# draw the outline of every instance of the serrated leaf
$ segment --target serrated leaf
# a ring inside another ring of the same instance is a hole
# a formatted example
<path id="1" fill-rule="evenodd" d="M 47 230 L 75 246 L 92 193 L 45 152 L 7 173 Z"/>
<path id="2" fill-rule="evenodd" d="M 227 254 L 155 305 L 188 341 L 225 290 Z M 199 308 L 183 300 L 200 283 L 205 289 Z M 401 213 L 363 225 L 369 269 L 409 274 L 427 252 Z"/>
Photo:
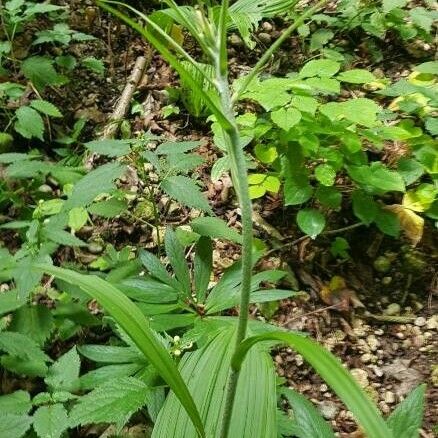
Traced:
<path id="1" fill-rule="evenodd" d="M 105 67 L 103 62 L 101 59 L 97 59 L 93 57 L 87 57 L 81 60 L 81 64 L 88 69 L 101 76 L 103 76 L 105 72 Z"/>
<path id="2" fill-rule="evenodd" d="M 380 231 L 390 236 L 394 237 L 398 237 L 400 232 L 400 222 L 398 216 L 394 213 L 389 211 L 383 210 L 379 210 L 375 218 L 375 222 Z"/>
<path id="3" fill-rule="evenodd" d="M 38 305 L 32 305 L 30 306 L 22 307 L 14 313 L 9 329 L 12 331 L 21 333 L 35 340 L 39 345 L 43 345 L 50 335 L 53 328 L 53 317 L 50 311 L 46 306 Z"/>
<path id="4" fill-rule="evenodd" d="M 408 0 L 383 0 L 382 7 L 383 5 L 383 12 L 386 14 L 394 9 L 405 7 L 408 2 Z"/>
<path id="5" fill-rule="evenodd" d="M 271 118 L 274 123 L 281 128 L 286 131 L 288 131 L 294 126 L 301 120 L 301 112 L 294 108 L 281 108 L 277 110 L 272 112 L 271 113 Z"/>
<path id="6" fill-rule="evenodd" d="M 181 142 L 165 142 L 158 146 L 155 152 L 159 155 L 164 155 L 181 154 L 185 152 L 189 151 L 200 146 L 201 142 L 199 141 L 185 141 Z"/>
<path id="7" fill-rule="evenodd" d="M 30 104 L 31 107 L 35 109 L 41 113 L 45 114 L 45 115 L 57 118 L 62 117 L 62 113 L 60 111 L 55 105 L 50 102 L 40 99 L 36 99 L 38 100 L 32 100 Z"/>
<path id="8" fill-rule="evenodd" d="M 166 178 L 162 181 L 160 186 L 166 193 L 168 195 L 182 204 L 192 208 L 198 209 L 212 214 L 212 210 L 207 200 L 201 192 L 198 185 L 191 179 L 187 177 L 179 175 L 180 176 L 171 176 Z"/>
<path id="9" fill-rule="evenodd" d="M 325 217 L 322 213 L 317 210 L 313 209 L 303 209 L 298 212 L 297 219 L 297 223 L 300 228 L 303 232 L 307 234 L 313 239 L 322 232 L 325 227 L 326 223 Z"/>
<path id="10" fill-rule="evenodd" d="M 219 180 L 223 175 L 225 173 L 230 170 L 230 163 L 228 155 L 220 158 L 213 164 L 211 171 L 211 178 L 213 182 L 215 182 Z"/>
<path id="11" fill-rule="evenodd" d="M 14 127 L 16 131 L 24 137 L 29 139 L 34 137 L 43 140 L 44 128 L 44 123 L 42 118 L 38 112 L 34 109 L 27 106 L 21 106 L 16 112 L 17 121 L 15 123 Z"/>
<path id="12" fill-rule="evenodd" d="M 327 164 L 321 164 L 316 167 L 314 173 L 315 171 L 315 176 L 318 181 L 325 186 L 331 186 L 334 184 L 336 176 L 336 172 L 331 165 Z"/>
<path id="13" fill-rule="evenodd" d="M 138 379 L 131 377 L 122 377 L 105 383 L 84 396 L 79 401 L 72 409 L 70 415 L 70 427 L 96 423 L 103 423 L 116 424 L 118 428 L 123 427 L 132 415 L 146 404 L 150 396 L 150 389 L 145 383 Z"/>
<path id="14" fill-rule="evenodd" d="M 242 237 L 235 229 L 228 226 L 224 220 L 214 217 L 198 217 L 191 222 L 191 226 L 194 231 L 202 236 L 206 236 L 212 238 L 228 240 L 238 243 L 242 243 Z"/>
<path id="15" fill-rule="evenodd" d="M 115 188 L 114 181 L 121 177 L 121 176 L 126 168 L 119 163 L 113 162 L 101 166 L 90 172 L 74 185 L 72 193 L 64 204 L 64 211 L 67 211 L 75 207 L 85 207 L 92 203 L 96 197 L 104 193 L 112 192 Z"/>
<path id="16" fill-rule="evenodd" d="M 29 415 L 24 415 L 4 414 L 0 413 L 0 437 L 15 438 L 21 438 L 26 432 L 30 427 L 32 423 L 32 419 Z"/>
<path id="17" fill-rule="evenodd" d="M 51 360 L 39 347 L 34 340 L 20 333 L 7 331 L 0 332 L 0 351 L 3 351 L 11 355 L 19 358 L 32 360 L 43 363 L 47 362 L 51 362 Z"/>
<path id="18" fill-rule="evenodd" d="M 123 140 L 105 139 L 103 140 L 97 140 L 85 143 L 84 146 L 89 150 L 100 155 L 111 157 L 119 157 L 127 155 L 131 152 L 130 141 L 128 140 Z"/>
<path id="19" fill-rule="evenodd" d="M 124 364 L 120 364 L 103 366 L 84 374 L 80 378 L 80 384 L 81 390 L 89 390 L 94 389 L 99 386 L 108 381 L 123 377 L 127 377 L 132 376 L 145 368 L 145 364 L 137 363 L 126 363 Z"/>
<path id="20" fill-rule="evenodd" d="M 26 299 L 22 298 L 22 299 L 18 298 L 17 290 L 10 290 L 0 294 L 0 315 L 6 314 L 18 309 L 26 303 Z"/>
<path id="21" fill-rule="evenodd" d="M 391 414 L 387 420 L 387 424 L 393 433 L 394 437 L 401 438 L 418 438 L 423 419 L 424 411 L 424 401 L 426 386 L 424 384 L 419 386 L 411 392 L 409 394 L 396 408 Z"/>
<path id="22" fill-rule="evenodd" d="M 30 396 L 28 392 L 22 390 L 18 390 L 10 394 L 0 396 L 0 416 L 6 414 L 13 414 L 17 415 L 24 414 L 28 413 L 32 407 Z"/>
<path id="23" fill-rule="evenodd" d="M 33 427 L 39 438 L 60 438 L 64 431 L 68 429 L 69 423 L 67 412 L 63 405 L 59 403 L 51 405 L 38 407 L 33 416 Z"/>
<path id="24" fill-rule="evenodd" d="M 191 285 L 190 274 L 188 266 L 185 257 L 184 250 L 177 238 L 174 231 L 170 228 L 167 228 L 165 235 L 165 246 L 166 254 L 172 267 L 175 274 L 176 278 L 181 285 L 183 291 L 187 297 L 191 294 Z"/>
<path id="25" fill-rule="evenodd" d="M 51 366 L 45 379 L 45 383 L 48 385 L 52 392 L 57 391 L 75 392 L 78 388 L 78 380 L 80 368 L 80 359 L 75 346 L 63 355 Z"/>
<path id="26" fill-rule="evenodd" d="M 72 234 L 64 230 L 54 227 L 49 226 L 45 226 L 42 231 L 42 233 L 46 239 L 50 240 L 58 244 L 66 246 L 78 246 L 76 247 L 86 246 L 86 243 Z"/>
<path id="27" fill-rule="evenodd" d="M 33 56 L 24 60 L 21 67 L 24 75 L 27 79 L 31 81 L 38 90 L 42 90 L 45 86 L 52 85 L 60 85 L 65 82 L 65 78 L 57 73 L 53 66 L 53 60 L 40 56 Z"/>
<path id="28" fill-rule="evenodd" d="M 379 105 L 372 100 L 365 98 L 357 98 L 342 103 L 342 107 L 343 115 L 349 120 L 355 123 L 368 127 L 374 126 L 376 124 L 376 120 L 377 114 L 380 110 Z"/>

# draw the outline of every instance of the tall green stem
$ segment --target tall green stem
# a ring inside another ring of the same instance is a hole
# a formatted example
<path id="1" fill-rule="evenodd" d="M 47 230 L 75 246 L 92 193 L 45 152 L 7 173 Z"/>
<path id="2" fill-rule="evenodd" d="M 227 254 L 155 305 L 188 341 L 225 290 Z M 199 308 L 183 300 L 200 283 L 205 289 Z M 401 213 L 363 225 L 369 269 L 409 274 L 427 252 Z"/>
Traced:
<path id="1" fill-rule="evenodd" d="M 242 233 L 242 272 L 241 295 L 238 324 L 234 351 L 237 351 L 241 343 L 246 337 L 248 321 L 252 271 L 252 245 L 253 235 L 252 212 L 252 203 L 249 194 L 249 188 L 247 172 L 247 167 L 243 148 L 241 147 L 240 136 L 233 110 L 229 84 L 227 74 L 224 75 L 219 62 L 217 68 L 217 86 L 221 99 L 222 110 L 227 117 L 232 127 L 226 131 L 227 137 L 227 147 L 231 163 L 231 174 L 237 195 L 241 211 Z M 240 371 L 231 368 L 225 403 L 225 408 L 222 423 L 221 438 L 227 438 L 231 421 L 238 380 Z"/>

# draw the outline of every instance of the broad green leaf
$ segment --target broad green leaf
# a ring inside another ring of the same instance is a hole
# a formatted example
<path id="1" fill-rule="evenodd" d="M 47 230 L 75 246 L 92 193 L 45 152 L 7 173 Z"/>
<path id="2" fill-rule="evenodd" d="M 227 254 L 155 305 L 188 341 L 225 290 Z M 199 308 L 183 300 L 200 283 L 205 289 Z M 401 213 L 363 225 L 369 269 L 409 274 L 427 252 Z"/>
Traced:
<path id="1" fill-rule="evenodd" d="M 58 74 L 53 66 L 53 61 L 52 59 L 40 56 L 32 56 L 34 57 L 29 57 L 24 60 L 21 67 L 25 77 L 32 82 L 35 87 L 40 90 L 49 85 L 55 86 L 58 85 L 62 85 L 66 80 L 63 76 Z"/>
<path id="2" fill-rule="evenodd" d="M 55 105 L 50 102 L 40 99 L 36 99 L 38 100 L 32 100 L 30 104 L 31 107 L 44 114 L 48 116 L 50 116 L 56 118 L 62 117 L 62 113 L 60 111 Z"/>
<path id="3" fill-rule="evenodd" d="M 334 209 L 338 209 L 341 205 L 342 201 L 342 195 L 340 191 L 333 187 L 319 186 L 315 193 L 316 198 L 320 202 L 322 206 Z"/>
<path id="4" fill-rule="evenodd" d="M 85 147 L 92 152 L 100 155 L 104 155 L 110 157 L 119 157 L 127 155 L 131 152 L 130 141 L 128 140 L 122 140 L 104 139 L 102 140 L 97 140 L 89 142 L 84 144 Z"/>
<path id="5" fill-rule="evenodd" d="M 207 437 L 220 437 L 221 421 L 225 405 L 225 394 L 229 372 L 230 361 L 234 345 L 235 324 L 231 327 L 223 327 L 202 349 L 184 355 L 180 364 L 180 370 L 192 391 L 205 425 Z M 238 383 L 235 404 L 235 409 L 232 415 L 229 437 L 254 437 L 277 438 L 276 413 L 275 373 L 272 361 L 268 354 L 259 347 L 251 351 L 251 355 L 242 368 Z M 197 435 L 186 414 L 180 407 L 174 395 L 170 394 L 160 412 L 152 434 L 152 438 L 193 438 Z"/>
<path id="6" fill-rule="evenodd" d="M 79 425 L 106 423 L 112 424 L 116 424 L 118 428 L 122 428 L 134 413 L 143 407 L 147 402 L 150 396 L 150 389 L 142 380 L 131 377 L 121 377 L 105 383 L 79 399 L 79 401 L 73 408 L 70 413 L 70 427 L 75 427 Z"/>
<path id="7" fill-rule="evenodd" d="M 408 0 L 383 0 L 383 12 L 386 14 L 394 9 L 399 8 L 403 8 L 408 2 Z"/>
<path id="8" fill-rule="evenodd" d="M 347 119 L 355 123 L 368 127 L 374 126 L 376 124 L 376 120 L 377 114 L 380 110 L 379 105 L 372 100 L 365 98 L 358 98 L 343 102 L 342 106 L 343 114 Z"/>
<path id="9" fill-rule="evenodd" d="M 298 212 L 297 217 L 297 223 L 300 228 L 303 232 L 307 234 L 313 239 L 322 232 L 325 227 L 326 223 L 325 217 L 322 213 L 317 210 L 313 209 L 303 209 Z"/>
<path id="10" fill-rule="evenodd" d="M 67 412 L 63 405 L 59 403 L 50 405 L 38 407 L 33 416 L 33 427 L 39 438 L 60 438 L 64 431 L 68 429 L 69 423 Z"/>
<path id="11" fill-rule="evenodd" d="M 336 78 L 342 82 L 357 84 L 363 84 L 375 81 L 376 77 L 372 73 L 367 70 L 363 69 L 355 69 L 342 72 Z"/>
<path id="12" fill-rule="evenodd" d="M 431 135 L 436 136 L 438 135 L 438 118 L 436 117 L 429 117 L 425 119 L 425 126 Z"/>
<path id="13" fill-rule="evenodd" d="M 250 199 L 257 199 L 262 197 L 266 194 L 266 190 L 265 187 L 258 185 L 253 185 L 249 187 L 249 191 Z"/>
<path id="14" fill-rule="evenodd" d="M 35 265 L 35 269 L 48 273 L 70 283 L 78 286 L 85 292 L 98 301 L 116 321 L 148 359 L 162 377 L 169 385 L 187 411 L 200 436 L 205 436 L 202 422 L 195 404 L 191 395 L 176 367 L 170 355 L 157 338 L 155 334 L 149 327 L 148 321 L 138 308 L 121 292 L 111 284 L 95 276 L 88 276 L 64 269 L 45 264 Z"/>
<path id="15" fill-rule="evenodd" d="M 163 303 L 169 303 L 176 302 L 178 298 L 178 292 L 180 288 L 179 284 L 174 279 L 169 276 L 168 280 L 170 281 L 171 285 L 167 283 L 144 276 L 140 278 L 129 278 L 114 284 L 126 295 L 133 300 L 141 302 L 158 304 Z"/>
<path id="16" fill-rule="evenodd" d="M 283 388 L 280 393 L 284 395 L 293 411 L 294 417 L 294 425 L 299 429 L 299 438 L 334 438 L 335 436 L 333 432 L 321 415 L 312 403 L 299 393 L 289 388 Z"/>
<path id="17" fill-rule="evenodd" d="M 29 393 L 23 390 L 19 390 L 9 394 L 0 396 L 0 416 L 6 414 L 13 414 L 17 415 L 24 414 L 28 413 L 31 409 L 32 405 Z"/>
<path id="18" fill-rule="evenodd" d="M 185 141 L 181 142 L 166 142 L 159 145 L 156 150 L 156 154 L 160 155 L 164 155 L 181 154 L 196 148 L 200 146 L 201 142 L 199 141 Z"/>
<path id="19" fill-rule="evenodd" d="M 178 281 L 169 274 L 161 262 L 156 256 L 149 252 L 142 250 L 140 253 L 140 259 L 142 263 L 148 271 L 150 275 L 171 287 L 177 292 L 180 288 Z"/>
<path id="20" fill-rule="evenodd" d="M 374 220 L 378 212 L 378 207 L 373 198 L 362 191 L 355 191 L 352 195 L 352 203 L 353 211 L 356 217 L 360 219 L 363 223 L 367 225 L 371 224 Z"/>
<path id="21" fill-rule="evenodd" d="M 394 437 L 401 438 L 418 438 L 423 421 L 425 396 L 426 385 L 423 384 L 414 389 L 396 408 L 391 414 L 387 420 L 388 427 L 392 430 Z"/>
<path id="22" fill-rule="evenodd" d="M 341 90 L 340 83 L 337 79 L 326 77 L 312 77 L 305 80 L 305 84 L 319 91 L 319 93 L 332 95 L 333 94 L 339 94 Z"/>
<path id="23" fill-rule="evenodd" d="M 334 34 L 331 30 L 325 29 L 317 29 L 312 35 L 310 41 L 310 50 L 311 52 L 322 49 L 329 41 L 333 38 Z"/>
<path id="24" fill-rule="evenodd" d="M 39 347 L 34 340 L 20 333 L 7 331 L 4 331 L 0 333 L 0 351 L 6 352 L 12 356 L 15 356 L 24 359 L 34 360 L 43 363 L 52 361 Z"/>
<path id="25" fill-rule="evenodd" d="M 375 222 L 380 231 L 390 236 L 394 237 L 398 237 L 401 229 L 400 225 L 400 221 L 397 215 L 393 212 L 384 210 L 379 210 L 375 218 Z"/>
<path id="26" fill-rule="evenodd" d="M 183 292 L 185 293 L 186 297 L 189 297 L 191 293 L 191 285 L 190 274 L 187 262 L 185 258 L 184 250 L 177 238 L 174 231 L 170 228 L 167 228 L 165 235 L 165 246 L 166 254 L 172 267 L 176 277 L 179 283 L 181 284 Z"/>
<path id="27" fill-rule="evenodd" d="M 74 186 L 72 193 L 64 204 L 64 211 L 67 211 L 75 207 L 85 207 L 92 203 L 96 197 L 104 193 L 109 193 L 115 189 L 114 181 L 122 176 L 125 169 L 126 168 L 119 163 L 113 162 L 101 166 L 90 172 L 77 183 Z"/>
<path id="28" fill-rule="evenodd" d="M 271 113 L 271 117 L 273 122 L 278 126 L 287 132 L 301 120 L 301 112 L 294 108 L 284 108 L 284 107 L 272 112 Z"/>
<path id="29" fill-rule="evenodd" d="M 39 345 L 43 345 L 50 335 L 53 328 L 53 317 L 49 309 L 45 306 L 37 304 L 39 305 L 31 305 L 19 308 L 14 314 L 11 322 L 9 326 L 9 330 L 21 333 L 36 341 Z"/>
<path id="30" fill-rule="evenodd" d="M 160 187 L 170 196 L 182 204 L 192 208 L 198 209 L 212 214 L 212 211 L 207 200 L 201 192 L 198 185 L 191 179 L 181 175 L 169 176 L 162 181 Z"/>
<path id="31" fill-rule="evenodd" d="M 317 372 L 341 399 L 352 413 L 366 434 L 368 438 L 395 438 L 376 408 L 364 391 L 363 391 L 351 375 L 342 365 L 338 359 L 327 350 L 312 340 L 301 334 L 278 332 L 272 332 L 248 338 L 243 341 L 232 360 L 232 367 L 237 370 L 248 361 L 244 360 L 247 353 L 251 348 L 260 342 L 271 340 L 275 340 L 288 345 L 297 351 Z"/>
<path id="32" fill-rule="evenodd" d="M 430 62 L 426 62 L 414 67 L 414 70 L 419 72 L 422 73 L 438 75 L 438 61 L 428 61 Z"/>
<path id="33" fill-rule="evenodd" d="M 8 164 L 13 163 L 18 161 L 22 161 L 31 159 L 32 157 L 27 154 L 23 153 L 20 153 L 13 152 L 9 153 L 6 153 L 0 154 L 0 163 L 4 164 Z"/>
<path id="34" fill-rule="evenodd" d="M 87 208 L 88 212 L 94 215 L 101 216 L 107 218 L 112 218 L 121 214 L 127 209 L 127 203 L 123 200 L 119 200 L 115 198 L 110 198 L 110 199 L 102 201 L 97 202 L 92 204 Z"/>
<path id="35" fill-rule="evenodd" d="M 331 77 L 335 75 L 339 71 L 340 67 L 339 63 L 332 60 L 326 59 L 320 59 L 318 60 L 313 60 L 306 63 L 299 73 L 299 78 L 307 78 L 316 76 L 323 77 Z"/>
<path id="36" fill-rule="evenodd" d="M 25 415 L 6 414 L 0 413 L 0 437 L 11 438 L 21 438 L 26 432 L 30 427 L 32 423 L 32 417 Z"/>
<path id="37" fill-rule="evenodd" d="M 197 243 L 195 248 L 194 271 L 194 285 L 197 299 L 202 303 L 204 302 L 212 271 L 213 259 L 212 261 L 213 251 L 212 242 L 209 237 L 201 236 Z"/>
<path id="38" fill-rule="evenodd" d="M 398 162 L 397 167 L 397 171 L 403 178 L 406 185 L 410 185 L 419 179 L 424 173 L 424 169 L 422 165 L 416 160 L 411 158 L 401 158 Z"/>
<path id="39" fill-rule="evenodd" d="M 124 364 L 120 364 L 103 366 L 82 375 L 79 379 L 81 390 L 91 390 L 107 382 L 123 377 L 129 377 L 134 375 L 140 371 L 143 370 L 145 365 L 140 363 L 126 363 Z"/>
<path id="40" fill-rule="evenodd" d="M 326 186 L 331 186 L 334 184 L 336 176 L 336 172 L 331 165 L 327 164 L 320 164 L 314 169 L 316 179 L 323 185 Z"/>
<path id="41" fill-rule="evenodd" d="M 78 246 L 76 247 L 86 246 L 86 243 L 72 234 L 64 230 L 53 227 L 49 225 L 43 228 L 42 233 L 46 239 L 50 240 L 58 244 L 66 246 Z"/>
<path id="42" fill-rule="evenodd" d="M 80 359 L 75 346 L 63 355 L 53 364 L 51 366 L 45 379 L 45 382 L 52 392 L 58 391 L 75 392 L 78 388 L 78 381 L 80 369 Z"/>
<path id="43" fill-rule="evenodd" d="M 200 217 L 195 219 L 191 222 L 191 226 L 194 232 L 198 233 L 202 236 L 206 236 L 214 239 L 218 239 L 229 240 L 238 243 L 242 243 L 242 238 L 240 234 L 233 228 L 229 227 L 223 220 L 215 217 Z"/>
<path id="44" fill-rule="evenodd" d="M 145 360 L 138 351 L 131 347 L 126 347 L 106 345 L 83 345 L 78 347 L 79 352 L 88 359 L 100 363 L 110 363 L 114 364 L 119 363 L 127 363 L 141 360 Z"/>
<path id="45" fill-rule="evenodd" d="M 423 7 L 416 7 L 410 10 L 410 17 L 413 23 L 428 33 L 431 32 L 433 24 L 437 17 L 432 11 L 429 11 Z"/>
<path id="46" fill-rule="evenodd" d="M 0 294 L 0 315 L 4 315 L 22 307 L 26 303 L 26 299 L 21 299 L 19 298 L 16 290 L 10 290 Z"/>
<path id="47" fill-rule="evenodd" d="M 88 219 L 88 215 L 86 210 L 82 207 L 76 207 L 72 209 L 71 209 L 68 214 L 68 225 L 72 230 L 77 231 L 79 230 L 87 223 Z"/>
<path id="48" fill-rule="evenodd" d="M 16 131 L 24 137 L 28 139 L 33 138 L 37 138 L 43 141 L 44 127 L 44 123 L 42 118 L 40 114 L 34 109 L 30 107 L 26 106 L 21 106 L 16 112 L 17 121 L 15 123 L 14 127 Z"/>

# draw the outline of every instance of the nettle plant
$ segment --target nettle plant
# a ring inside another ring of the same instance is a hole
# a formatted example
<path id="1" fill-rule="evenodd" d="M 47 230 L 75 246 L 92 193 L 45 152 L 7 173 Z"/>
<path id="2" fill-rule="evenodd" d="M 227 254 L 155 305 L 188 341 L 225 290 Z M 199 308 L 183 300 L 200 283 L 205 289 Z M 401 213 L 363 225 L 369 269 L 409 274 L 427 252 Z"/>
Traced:
<path id="1" fill-rule="evenodd" d="M 260 76 L 250 82 L 240 95 L 240 99 L 255 101 L 265 111 L 260 114 L 244 113 L 236 118 L 242 134 L 242 148 L 251 144 L 253 157 L 257 160 L 256 172 L 249 175 L 250 197 L 255 200 L 268 193 L 277 194 L 282 186 L 285 206 L 301 206 L 297 216 L 297 222 L 302 231 L 314 238 L 323 231 L 326 225 L 325 215 L 331 211 L 337 211 L 349 204 L 355 216 L 366 225 L 374 224 L 384 233 L 394 237 L 403 229 L 414 244 L 421 239 L 424 220 L 418 213 L 435 220 L 437 216 L 437 166 L 438 154 L 433 136 L 436 132 L 437 91 L 436 86 L 436 62 L 431 62 L 418 65 L 408 79 L 391 84 L 386 80 L 377 78 L 367 70 L 355 69 L 340 72 L 341 64 L 331 59 L 319 59 L 308 62 L 298 73 L 292 73 L 285 77 Z M 380 95 L 396 97 L 385 110 L 369 98 L 353 96 L 363 92 L 359 87 L 365 91 L 375 89 Z M 212 178 L 216 179 L 231 166 L 226 153 L 213 167 Z M 224 135 L 216 121 L 213 126 L 215 144 L 225 152 Z M 334 100 L 346 86 L 354 89 L 352 97 L 343 101 Z M 402 205 L 389 204 L 385 197 L 403 193 Z M 235 90 L 247 81 L 247 77 L 241 77 L 234 84 Z M 424 120 L 424 130 L 415 124 L 415 119 Z M 398 150 L 391 156 L 394 143 L 399 144 Z M 386 166 L 380 159 L 388 152 Z"/>
<path id="2" fill-rule="evenodd" d="M 277 343 L 289 345 L 304 357 L 333 389 L 352 412 L 368 437 L 379 438 L 417 436 L 421 423 L 424 386 L 419 386 L 385 421 L 368 397 L 338 360 L 304 333 L 288 332 L 262 322 L 249 320 L 249 304 L 292 294 L 292 292 L 273 289 L 268 286 L 280 280 L 284 273 L 272 271 L 251 275 L 258 256 L 253 250 L 252 210 L 247 173 L 247 162 L 242 146 L 244 142 L 236 119 L 235 104 L 275 51 L 290 34 L 320 7 L 320 3 L 304 12 L 263 55 L 251 74 L 232 95 L 228 78 L 227 41 L 228 0 L 215 7 L 192 9 L 181 8 L 169 0 L 168 5 L 201 48 L 214 73 L 213 78 L 204 74 L 197 61 L 154 21 L 129 6 L 114 2 L 100 4 L 142 34 L 178 72 L 183 79 L 200 92 L 221 130 L 242 215 L 242 235 L 238 234 L 219 224 L 212 215 L 199 219 L 194 228 L 199 237 L 191 271 L 187 263 L 185 251 L 174 232 L 168 230 L 165 236 L 165 248 L 171 271 L 149 252 L 141 252 L 139 258 L 147 272 L 139 271 L 138 261 L 127 260 L 127 266 L 119 266 L 103 278 L 57 267 L 41 260 L 33 260 L 24 268 L 39 277 L 43 272 L 70 286 L 96 300 L 104 309 L 120 339 L 113 347 L 82 346 L 80 351 L 87 359 L 107 364 L 97 369 L 94 378 L 101 378 L 110 369 L 111 378 L 85 396 L 69 410 L 78 389 L 67 385 L 67 377 L 45 378 L 49 394 L 36 402 L 44 404 L 30 417 L 32 407 L 23 393 L 14 395 L 25 402 L 19 413 L 15 407 L 0 424 L 25 423 L 20 430 L 25 433 L 32 422 L 35 431 L 42 436 L 35 415 L 44 408 L 44 417 L 54 419 L 56 413 L 74 427 L 79 424 L 116 422 L 119 430 L 132 414 L 144 405 L 154 423 L 152 437 L 243 437 L 256 436 L 273 438 L 278 436 L 333 437 L 333 432 L 310 403 L 294 391 L 279 388 L 269 350 Z M 209 284 L 211 269 L 211 243 L 208 236 L 237 241 L 242 247 L 242 258 L 226 272 L 215 286 Z M 50 365 L 48 376 L 58 376 L 57 371 L 70 369 L 74 381 L 77 376 L 77 357 L 75 348 L 57 360 L 70 366 Z M 16 333 L 4 330 L 0 335 L 0 349 L 10 356 L 25 354 L 14 349 Z M 193 329 L 184 334 L 170 339 L 156 332 L 171 329 L 176 320 Z M 210 91 L 204 90 L 186 68 L 185 61 L 198 70 L 211 85 Z M 277 413 L 278 397 L 285 397 L 293 412 L 292 417 Z M 138 14 L 145 24 L 139 24 L 121 12 L 119 6 Z M 238 303 L 238 317 L 220 314 Z M 28 352 L 47 364 L 51 359 L 30 348 Z M 113 371 L 116 364 L 124 365 L 122 376 L 115 380 Z M 13 259 L 2 276 L 14 270 Z M 83 379 L 84 388 L 91 388 L 90 379 Z M 171 389 L 163 392 L 164 382 Z M 60 436 L 62 431 L 51 435 Z"/>
<path id="3" fill-rule="evenodd" d="M 50 127 L 50 118 L 61 118 L 63 113 L 53 104 L 41 96 L 48 87 L 58 87 L 66 84 L 69 80 L 69 76 L 78 64 L 77 58 L 73 55 L 61 52 L 58 56 L 51 56 L 47 50 L 45 55 L 38 54 L 42 47 L 58 46 L 63 52 L 70 44 L 95 40 L 93 36 L 72 30 L 64 21 L 67 20 L 65 7 L 44 3 L 21 0 L 9 0 L 0 11 L 3 27 L 0 36 L 0 75 L 12 80 L 0 83 L 0 99 L 2 110 L 2 116 L 6 121 L 4 130 L 0 135 L 0 151 L 7 151 L 12 139 L 10 132 L 12 129 L 26 139 L 36 138 L 42 140 L 46 130 Z M 102 76 L 104 69 L 103 62 L 90 56 L 80 60 L 80 65 Z M 45 23 L 53 23 L 53 29 L 32 30 L 32 37 L 28 28 L 40 22 L 44 14 Z M 25 82 L 14 79 L 19 73 L 24 78 Z"/>

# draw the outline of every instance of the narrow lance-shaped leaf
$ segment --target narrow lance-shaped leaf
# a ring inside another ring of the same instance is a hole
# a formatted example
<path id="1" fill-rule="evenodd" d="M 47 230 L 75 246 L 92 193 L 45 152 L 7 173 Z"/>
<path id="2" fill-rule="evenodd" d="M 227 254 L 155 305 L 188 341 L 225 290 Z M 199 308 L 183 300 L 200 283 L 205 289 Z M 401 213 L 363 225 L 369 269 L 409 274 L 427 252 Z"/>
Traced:
<path id="1" fill-rule="evenodd" d="M 239 370 L 250 348 L 260 342 L 272 340 L 276 340 L 289 345 L 305 358 L 336 393 L 354 415 L 366 433 L 368 438 L 392 438 L 393 434 L 374 405 L 352 377 L 335 356 L 312 340 L 300 334 L 280 332 L 274 332 L 252 337 L 243 341 L 233 358 L 232 362 L 232 366 L 235 370 Z"/>
<path id="2" fill-rule="evenodd" d="M 77 285 L 85 292 L 98 301 L 103 307 L 116 321 L 135 343 L 142 352 L 155 367 L 157 371 L 174 392 L 189 415 L 200 437 L 205 436 L 203 425 L 196 406 L 186 385 L 167 350 L 163 346 L 149 327 L 149 322 L 136 305 L 113 285 L 98 277 L 85 275 L 69 270 L 46 264 L 35 264 L 34 269 L 45 272 L 70 283 Z"/>

